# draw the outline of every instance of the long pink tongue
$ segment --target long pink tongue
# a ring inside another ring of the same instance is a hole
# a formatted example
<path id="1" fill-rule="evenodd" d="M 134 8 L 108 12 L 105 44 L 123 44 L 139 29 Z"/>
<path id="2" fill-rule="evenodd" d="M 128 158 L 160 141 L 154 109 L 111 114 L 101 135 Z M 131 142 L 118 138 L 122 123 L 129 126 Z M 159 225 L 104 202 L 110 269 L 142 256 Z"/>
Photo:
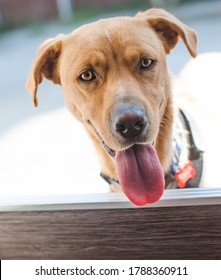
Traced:
<path id="1" fill-rule="evenodd" d="M 145 205 L 149 203 L 153 203 L 159 200 L 163 193 L 165 183 L 163 171 L 156 152 L 155 148 L 148 144 L 146 145 L 134 145 L 128 149 L 123 151 L 117 151 L 115 158 L 117 166 L 118 179 L 122 187 L 123 191 L 130 201 L 136 205 L 141 206 Z"/>

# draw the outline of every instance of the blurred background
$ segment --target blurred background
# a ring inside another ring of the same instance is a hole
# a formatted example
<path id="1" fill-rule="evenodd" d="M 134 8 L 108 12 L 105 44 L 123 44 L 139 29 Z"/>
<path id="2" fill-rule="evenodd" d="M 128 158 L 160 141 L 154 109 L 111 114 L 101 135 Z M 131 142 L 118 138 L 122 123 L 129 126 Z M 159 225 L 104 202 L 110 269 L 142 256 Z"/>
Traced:
<path id="1" fill-rule="evenodd" d="M 70 115 L 65 111 L 63 97 L 61 88 L 46 81 L 39 87 L 39 108 L 33 109 L 30 96 L 25 89 L 26 78 L 39 45 L 46 39 L 55 36 L 59 33 L 68 33 L 81 24 L 101 18 L 119 15 L 134 15 L 138 11 L 147 9 L 151 7 L 160 7 L 166 9 L 175 15 L 186 24 L 197 30 L 199 38 L 198 53 L 211 52 L 221 52 L 221 1 L 207 0 L 105 0 L 0 0 L 0 184 L 1 188 L 0 195 L 19 195 L 71 193 L 77 191 L 88 192 L 88 186 L 84 189 L 88 182 L 95 180 L 95 191 L 107 191 L 106 185 L 99 177 L 99 165 L 95 172 L 85 172 L 85 168 L 89 170 L 94 161 L 93 156 L 94 151 L 88 151 L 87 137 L 81 129 L 77 127 L 77 133 L 83 137 L 81 141 L 76 143 L 76 124 Z M 168 58 L 169 69 L 174 76 L 178 75 L 183 66 L 190 58 L 183 44 L 179 43 L 177 47 Z M 92 158 L 87 157 L 91 152 Z M 73 125 L 73 131 L 69 130 Z M 76 163 L 79 169 L 75 169 Z M 72 159 L 76 160 L 75 165 Z"/>

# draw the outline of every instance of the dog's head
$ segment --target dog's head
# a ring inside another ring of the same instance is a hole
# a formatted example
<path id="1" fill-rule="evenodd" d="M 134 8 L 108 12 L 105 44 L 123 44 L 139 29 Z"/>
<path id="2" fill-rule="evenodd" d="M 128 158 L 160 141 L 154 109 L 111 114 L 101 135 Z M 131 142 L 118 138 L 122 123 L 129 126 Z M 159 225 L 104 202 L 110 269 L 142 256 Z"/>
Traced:
<path id="1" fill-rule="evenodd" d="M 63 87 L 67 105 L 73 114 L 85 125 L 87 129 L 101 144 L 109 155 L 115 158 L 117 164 L 118 176 L 125 192 L 134 192 L 135 186 L 123 187 L 130 181 L 134 181 L 128 173 L 135 172 L 139 165 L 153 165 L 148 174 L 156 172 L 156 177 L 162 178 L 156 180 L 156 184 L 164 185 L 162 174 L 153 145 L 160 147 L 159 135 L 165 133 L 165 128 L 171 129 L 171 118 L 168 105 L 171 98 L 170 85 L 166 62 L 166 56 L 175 46 L 180 38 L 183 40 L 190 54 L 194 57 L 196 56 L 196 36 L 195 32 L 168 13 L 159 9 L 151 9 L 143 13 L 139 13 L 134 17 L 121 17 L 102 20 L 82 26 L 69 35 L 60 35 L 53 39 L 47 40 L 39 49 L 27 82 L 27 88 L 31 92 L 34 105 L 37 106 L 37 87 L 46 78 Z M 144 201 L 152 202 L 158 200 L 162 193 L 162 185 L 158 192 Z M 139 187 L 143 182 L 145 175 L 139 177 Z M 143 158 L 143 154 L 148 154 L 149 160 Z M 140 164 L 136 164 L 139 155 Z M 141 198 L 139 204 L 145 204 Z M 133 182 L 132 185 L 138 185 L 138 182 Z M 155 184 L 151 178 L 151 184 Z M 163 161 L 158 152 L 161 162 Z M 171 133 L 167 132 L 169 138 Z"/>

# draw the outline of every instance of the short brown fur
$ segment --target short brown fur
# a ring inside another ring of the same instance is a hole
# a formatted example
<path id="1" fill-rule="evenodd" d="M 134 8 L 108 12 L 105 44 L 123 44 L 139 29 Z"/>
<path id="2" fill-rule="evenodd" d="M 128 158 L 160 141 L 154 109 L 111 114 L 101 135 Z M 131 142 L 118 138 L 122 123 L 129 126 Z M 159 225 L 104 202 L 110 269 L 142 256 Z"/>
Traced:
<path id="1" fill-rule="evenodd" d="M 136 102 L 149 111 L 150 128 L 145 142 L 156 142 L 156 149 L 163 169 L 166 173 L 171 163 L 172 145 L 172 128 L 174 115 L 169 74 L 166 63 L 166 56 L 181 38 L 185 44 L 191 56 L 195 57 L 197 40 L 196 33 L 167 12 L 159 9 L 151 9 L 132 17 L 121 17 L 101 20 L 81 27 L 68 35 L 60 35 L 53 39 L 48 40 L 40 47 L 33 64 L 27 83 L 27 87 L 32 96 L 34 107 L 38 104 L 36 96 L 38 85 L 46 78 L 63 87 L 67 106 L 74 116 L 84 125 L 97 149 L 102 161 L 102 170 L 107 176 L 117 179 L 115 161 L 106 153 L 101 144 L 101 138 L 112 150 L 123 150 L 128 148 L 127 144 L 120 141 L 110 127 L 110 117 L 113 110 L 116 105 Z M 157 61 L 154 67 L 147 71 L 140 71 L 138 66 L 142 57 L 148 57 Z M 82 73 L 92 68 L 96 70 L 97 78 L 91 82 L 83 82 L 78 78 Z"/>

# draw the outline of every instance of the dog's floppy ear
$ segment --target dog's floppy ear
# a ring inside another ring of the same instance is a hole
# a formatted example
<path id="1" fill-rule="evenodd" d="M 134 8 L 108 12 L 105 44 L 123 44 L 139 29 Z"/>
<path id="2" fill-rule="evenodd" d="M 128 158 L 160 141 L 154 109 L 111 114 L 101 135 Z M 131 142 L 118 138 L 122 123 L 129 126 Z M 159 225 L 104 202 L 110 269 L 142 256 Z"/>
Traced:
<path id="1" fill-rule="evenodd" d="M 60 84 L 59 69 L 59 58 L 61 53 L 62 47 L 62 40 L 65 36 L 61 34 L 54 38 L 46 40 L 40 47 L 34 60 L 32 68 L 30 72 L 27 80 L 26 85 L 27 90 L 31 93 L 32 97 L 33 104 L 36 108 L 38 104 L 37 97 L 37 93 L 38 85 L 42 82 L 43 78 L 48 79 L 52 81 L 56 84 Z"/>
<path id="2" fill-rule="evenodd" d="M 166 53 L 169 54 L 171 50 L 175 47 L 180 37 L 185 44 L 189 52 L 192 57 L 196 57 L 197 53 L 197 37 L 196 32 L 189 27 L 184 24 L 175 17 L 169 13 L 161 9 L 156 9 L 152 8 L 145 12 L 141 12 L 136 15 L 136 17 L 145 17 L 151 26 L 159 36 L 163 44 Z"/>

